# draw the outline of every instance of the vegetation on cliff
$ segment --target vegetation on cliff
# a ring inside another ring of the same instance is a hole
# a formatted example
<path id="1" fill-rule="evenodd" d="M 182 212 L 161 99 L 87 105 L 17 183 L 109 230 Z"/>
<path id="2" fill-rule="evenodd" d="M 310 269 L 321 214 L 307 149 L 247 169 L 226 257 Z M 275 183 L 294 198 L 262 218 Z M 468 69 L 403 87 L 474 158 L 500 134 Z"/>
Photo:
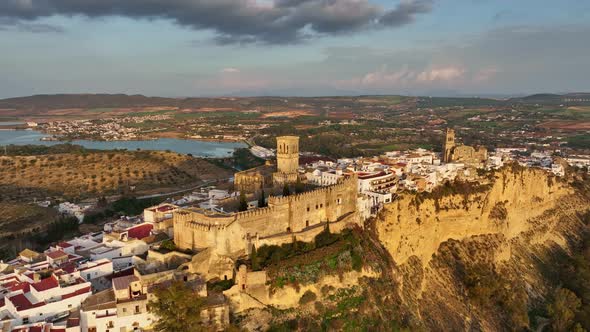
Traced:
<path id="1" fill-rule="evenodd" d="M 150 302 L 150 311 L 159 318 L 154 326 L 154 331 L 161 332 L 168 332 L 172 331 L 179 332 L 186 332 L 207 331 L 208 329 L 202 325 L 201 312 L 204 305 L 204 299 L 199 296 L 196 291 L 183 282 L 180 281 L 172 283 L 169 287 L 160 287 L 155 290 L 155 300 Z"/>

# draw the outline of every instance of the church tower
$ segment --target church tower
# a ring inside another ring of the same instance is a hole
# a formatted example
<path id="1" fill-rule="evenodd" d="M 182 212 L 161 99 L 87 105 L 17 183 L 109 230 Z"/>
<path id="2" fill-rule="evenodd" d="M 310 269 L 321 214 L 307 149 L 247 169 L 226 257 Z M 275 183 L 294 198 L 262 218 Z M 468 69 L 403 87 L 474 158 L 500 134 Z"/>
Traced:
<path id="1" fill-rule="evenodd" d="M 277 138 L 277 151 L 276 155 L 277 161 L 277 173 L 275 173 L 273 177 L 275 183 L 295 182 L 297 179 L 297 174 L 299 166 L 299 136 L 282 136 Z"/>
<path id="2" fill-rule="evenodd" d="M 299 165 L 299 136 L 282 136 L 277 138 L 277 168 L 278 172 L 287 174 L 292 173 L 296 173 L 298 169 Z"/>
<path id="3" fill-rule="evenodd" d="M 451 129 L 447 128 L 446 134 L 445 141 L 443 145 L 443 162 L 447 163 L 452 162 L 452 153 L 453 149 L 455 146 L 455 133 L 454 129 Z"/>

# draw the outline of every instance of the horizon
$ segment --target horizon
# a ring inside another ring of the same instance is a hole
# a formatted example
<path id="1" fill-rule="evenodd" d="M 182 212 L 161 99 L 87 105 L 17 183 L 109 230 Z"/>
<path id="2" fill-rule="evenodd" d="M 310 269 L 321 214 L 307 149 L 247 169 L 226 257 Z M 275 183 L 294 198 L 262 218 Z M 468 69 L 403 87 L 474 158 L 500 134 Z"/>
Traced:
<path id="1" fill-rule="evenodd" d="M 167 97 L 342 96 L 365 95 L 442 96 L 517 96 L 568 91 L 590 91 L 589 69 L 590 46 L 582 42 L 590 32 L 590 4 L 575 0 L 561 2 L 524 0 L 519 2 L 458 0 L 452 4 L 439 0 L 406 0 L 396 1 L 374 0 L 208 0 L 153 1 L 149 4 L 139 4 L 127 0 L 77 4 L 62 0 L 30 1 L 10 0 L 0 5 L 0 42 L 5 46 L 0 57 L 0 98 L 42 94 L 117 93 Z"/>
<path id="2" fill-rule="evenodd" d="M 467 99 L 472 98 L 504 100 L 508 100 L 514 98 L 521 98 L 542 95 L 549 95 L 562 96 L 580 94 L 590 94 L 590 92 L 574 91 L 568 92 L 542 92 L 527 94 L 502 94 L 484 93 L 477 95 L 460 94 L 452 95 L 420 95 L 386 94 L 367 94 L 319 95 L 241 95 L 213 95 L 191 96 L 176 96 L 154 95 L 147 95 L 139 93 L 135 94 L 95 92 L 69 93 L 42 93 L 31 95 L 23 95 L 0 98 L 0 101 L 4 100 L 50 96 L 82 96 L 86 95 L 99 96 L 112 96 L 121 95 L 130 97 L 135 96 L 139 96 L 147 98 L 185 99 L 201 99 L 210 98 L 214 99 L 237 98 L 315 98 L 338 97 L 380 97 L 395 96 L 415 98 L 462 98 Z"/>

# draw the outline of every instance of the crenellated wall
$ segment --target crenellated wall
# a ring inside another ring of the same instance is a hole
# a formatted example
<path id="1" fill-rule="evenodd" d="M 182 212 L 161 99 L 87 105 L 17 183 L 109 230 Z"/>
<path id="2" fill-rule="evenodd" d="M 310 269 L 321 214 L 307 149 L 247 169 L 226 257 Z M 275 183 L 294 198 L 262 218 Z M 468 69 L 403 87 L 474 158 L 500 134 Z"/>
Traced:
<path id="1" fill-rule="evenodd" d="M 298 233 L 302 239 L 309 239 L 304 235 L 307 231 L 312 232 L 327 222 L 336 222 L 347 216 L 347 224 L 360 222 L 356 211 L 357 201 L 357 182 L 356 177 L 351 177 L 335 185 L 300 194 L 283 197 L 268 197 L 268 207 L 235 213 L 213 213 L 209 211 L 198 209 L 189 209 L 181 210 L 174 214 L 174 226 L 175 242 L 178 248 L 196 250 L 213 247 L 220 253 L 226 255 L 232 255 L 250 251 L 251 245 L 256 243 L 261 238 L 267 239 L 265 243 L 272 242 L 273 237 L 281 243 L 293 233 Z"/>

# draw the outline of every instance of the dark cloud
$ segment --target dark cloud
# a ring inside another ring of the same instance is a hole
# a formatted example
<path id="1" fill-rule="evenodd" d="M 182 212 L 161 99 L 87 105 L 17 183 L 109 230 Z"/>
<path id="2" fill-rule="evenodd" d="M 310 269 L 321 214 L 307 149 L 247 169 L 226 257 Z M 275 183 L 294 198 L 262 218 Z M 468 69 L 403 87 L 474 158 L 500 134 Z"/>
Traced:
<path id="1" fill-rule="evenodd" d="M 433 0 L 417 0 L 413 1 L 406 1 L 401 3 L 394 9 L 384 14 L 379 20 L 381 24 L 388 26 L 400 26 L 411 23 L 415 20 L 417 15 L 430 12 L 432 9 L 433 4 Z"/>
<path id="2" fill-rule="evenodd" d="M 168 19 L 182 26 L 198 30 L 211 30 L 217 34 L 215 40 L 221 44 L 234 43 L 267 43 L 274 44 L 298 42 L 312 36 L 349 33 L 365 29 L 376 29 L 386 27 L 396 27 L 413 22 L 418 14 L 430 12 L 433 0 L 402 0 L 394 9 L 386 10 L 368 0 L 275 0 L 271 2 L 267 0 L 87 0 L 0 0 L 0 18 L 8 18 L 31 23 L 40 18 L 56 15 L 74 16 L 79 15 L 90 17 L 120 16 L 138 19 L 152 19 L 157 18 Z"/>
<path id="3" fill-rule="evenodd" d="M 14 18 L 6 17 L 0 17 L 0 31 L 13 30 L 24 32 L 37 33 L 60 33 L 65 32 L 63 28 L 59 26 L 49 24 L 32 22 L 27 22 L 19 20 Z"/>

